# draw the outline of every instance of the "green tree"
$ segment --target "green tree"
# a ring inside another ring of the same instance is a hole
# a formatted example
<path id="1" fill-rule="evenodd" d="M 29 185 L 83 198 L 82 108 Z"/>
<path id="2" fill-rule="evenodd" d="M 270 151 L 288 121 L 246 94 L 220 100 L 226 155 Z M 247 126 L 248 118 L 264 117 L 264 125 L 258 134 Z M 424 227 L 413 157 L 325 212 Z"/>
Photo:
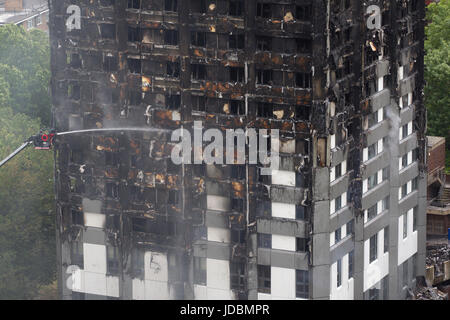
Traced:
<path id="1" fill-rule="evenodd" d="M 29 299 L 36 298 L 41 289 L 55 282 L 56 271 L 56 259 L 53 186 L 53 153 L 49 151 L 40 151 L 28 148 L 0 169 L 0 299 Z M 4 107 L 0 113 L 0 158 L 2 159 L 22 144 L 24 140 L 39 131 L 40 121 L 19 113 L 14 113 L 12 109 Z"/>
<path id="2" fill-rule="evenodd" d="M 449 95 L 450 81 L 450 0 L 442 0 L 438 3 L 433 3 L 428 6 L 427 19 L 429 23 L 426 29 L 426 36 L 425 47 L 426 51 L 425 62 L 425 78 L 426 82 L 425 91 L 425 101 L 428 112 L 428 135 L 444 136 L 446 139 L 447 148 L 450 148 L 450 95 Z"/>
<path id="3" fill-rule="evenodd" d="M 0 28 L 0 84 L 4 88 L 0 88 L 0 107 L 11 107 L 15 113 L 22 113 L 28 115 L 33 118 L 40 118 L 44 125 L 49 126 L 51 118 L 51 109 L 50 98 L 48 92 L 50 76 L 50 56 L 49 42 L 47 34 L 38 30 L 34 30 L 27 32 L 21 27 L 13 25 L 7 25 Z M 7 87 L 8 93 L 3 92 Z"/>

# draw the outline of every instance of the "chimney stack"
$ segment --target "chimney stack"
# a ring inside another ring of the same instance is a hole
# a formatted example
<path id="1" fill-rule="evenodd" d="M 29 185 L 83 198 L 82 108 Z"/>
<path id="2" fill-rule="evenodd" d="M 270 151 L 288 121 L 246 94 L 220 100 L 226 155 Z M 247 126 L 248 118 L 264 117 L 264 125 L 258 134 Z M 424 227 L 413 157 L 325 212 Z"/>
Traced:
<path id="1" fill-rule="evenodd" d="M 23 0 L 5 0 L 5 6 L 4 4 L 5 10 L 6 11 L 19 11 L 23 9 Z"/>

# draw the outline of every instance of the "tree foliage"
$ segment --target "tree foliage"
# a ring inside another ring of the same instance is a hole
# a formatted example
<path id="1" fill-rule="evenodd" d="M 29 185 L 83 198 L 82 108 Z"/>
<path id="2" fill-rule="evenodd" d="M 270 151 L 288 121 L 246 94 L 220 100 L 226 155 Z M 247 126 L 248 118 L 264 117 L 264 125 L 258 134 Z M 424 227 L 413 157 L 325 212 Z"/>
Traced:
<path id="1" fill-rule="evenodd" d="M 0 108 L 11 107 L 15 113 L 23 113 L 33 118 L 40 118 L 44 125 L 50 126 L 51 112 L 50 100 L 48 91 L 50 75 L 49 59 L 50 60 L 48 35 L 43 32 L 38 30 L 32 30 L 28 33 L 21 27 L 13 25 L 8 25 L 0 27 Z"/>
<path id="2" fill-rule="evenodd" d="M 428 134 L 445 137 L 448 149 L 450 146 L 450 95 L 449 95 L 450 81 L 450 0 L 442 0 L 438 3 L 432 3 L 428 7 L 427 19 L 429 23 L 426 29 L 426 34 L 427 38 L 425 42 L 426 55 L 425 58 L 425 78 L 426 82 L 425 93 L 425 101 L 428 112 Z"/>
<path id="3" fill-rule="evenodd" d="M 53 156 L 51 151 L 36 151 L 30 147 L 0 169 L 0 299 L 34 299 L 54 286 L 56 275 L 55 225 L 54 221 Z M 17 148 L 30 136 L 38 133 L 41 126 L 50 126 L 50 100 L 48 88 L 50 75 L 49 62 L 49 44 L 48 37 L 45 33 L 35 30 L 27 32 L 21 27 L 7 25 L 0 27 L 0 160 L 5 157 Z"/>
<path id="4" fill-rule="evenodd" d="M 56 261 L 55 252 L 55 234 L 53 208 L 53 156 L 51 151 L 39 151 L 28 148 L 0 169 L 0 299 L 27 299 L 34 298 L 41 287 L 52 283 L 55 278 Z M 15 114 L 10 108 L 4 108 L 0 114 L 0 159 L 4 158 L 22 144 L 25 139 L 39 131 L 40 121 L 19 113 Z"/>

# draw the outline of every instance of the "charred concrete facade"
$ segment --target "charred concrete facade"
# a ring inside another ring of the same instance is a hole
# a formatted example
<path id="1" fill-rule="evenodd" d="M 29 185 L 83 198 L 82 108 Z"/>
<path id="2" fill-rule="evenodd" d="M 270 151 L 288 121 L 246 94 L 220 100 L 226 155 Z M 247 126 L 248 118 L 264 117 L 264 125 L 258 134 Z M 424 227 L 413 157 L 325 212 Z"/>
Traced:
<path id="1" fill-rule="evenodd" d="M 60 266 L 60 290 L 63 298 L 176 299 L 403 299 L 415 276 L 424 275 L 426 213 L 426 112 L 422 102 L 424 1 L 290 0 L 283 1 L 173 0 L 49 0 L 52 55 L 54 122 L 58 131 L 98 128 L 132 127 L 162 129 L 145 132 L 130 131 L 69 135 L 59 138 L 56 145 L 57 214 Z M 259 165 L 174 165 L 171 159 L 172 142 L 170 130 L 181 128 L 194 132 L 194 121 L 201 121 L 203 129 L 233 129 L 280 130 L 280 169 L 265 177 Z M 68 18 L 76 22 L 77 9 L 80 14 L 79 27 L 67 27 Z"/>

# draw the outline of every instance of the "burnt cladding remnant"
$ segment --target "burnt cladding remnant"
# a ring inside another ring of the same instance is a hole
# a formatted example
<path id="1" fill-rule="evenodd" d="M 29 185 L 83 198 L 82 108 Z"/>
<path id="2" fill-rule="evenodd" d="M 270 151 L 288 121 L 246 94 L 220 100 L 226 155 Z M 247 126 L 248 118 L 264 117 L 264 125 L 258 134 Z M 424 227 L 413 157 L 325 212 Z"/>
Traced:
<path id="1" fill-rule="evenodd" d="M 54 122 L 57 131 L 134 127 L 166 130 L 86 133 L 58 137 L 56 179 L 60 291 L 63 299 L 119 298 L 124 299 L 250 299 L 278 298 L 289 299 L 403 299 L 415 276 L 424 274 L 425 195 L 426 183 L 425 132 L 426 114 L 422 98 L 423 76 L 424 1 L 409 0 L 288 0 L 284 1 L 202 0 L 49 0 Z M 167 130 L 183 128 L 193 133 L 194 121 L 200 121 L 204 129 L 279 130 L 280 168 L 271 175 L 261 175 L 262 163 L 239 165 L 173 164 L 170 155 L 175 144 Z"/>

